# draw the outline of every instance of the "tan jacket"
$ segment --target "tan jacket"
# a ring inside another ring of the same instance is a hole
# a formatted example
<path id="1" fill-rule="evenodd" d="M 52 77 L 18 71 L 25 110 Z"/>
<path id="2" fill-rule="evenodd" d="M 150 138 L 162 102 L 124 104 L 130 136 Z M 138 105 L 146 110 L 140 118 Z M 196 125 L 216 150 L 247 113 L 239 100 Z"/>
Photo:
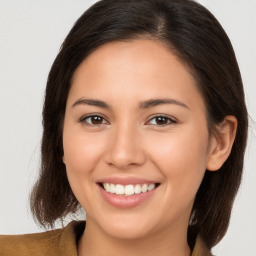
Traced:
<path id="1" fill-rule="evenodd" d="M 77 242 L 81 236 L 84 230 L 85 224 L 84 222 L 77 222 L 73 221 L 64 228 L 46 232 L 34 234 L 18 235 L 0 235 L 0 256 L 77 256 Z M 196 243 L 191 256 L 210 256 L 212 255 L 200 239 L 196 239 Z"/>

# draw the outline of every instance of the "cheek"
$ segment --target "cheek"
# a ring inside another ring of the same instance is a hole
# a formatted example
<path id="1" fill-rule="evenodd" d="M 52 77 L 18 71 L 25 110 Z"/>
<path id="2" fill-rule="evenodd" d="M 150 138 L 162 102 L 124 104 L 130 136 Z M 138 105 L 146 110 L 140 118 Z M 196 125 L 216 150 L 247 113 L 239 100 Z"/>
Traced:
<path id="1" fill-rule="evenodd" d="M 189 127 L 186 129 L 181 129 L 169 134 L 169 136 L 160 136 L 151 139 L 155 147 L 151 146 L 151 152 L 150 150 L 151 159 L 158 168 L 169 184 L 169 188 L 175 191 L 179 191 L 181 193 L 191 193 L 195 194 L 203 178 L 206 168 L 208 140 L 208 135 L 206 131 L 194 129 L 193 127 Z"/>
<path id="2" fill-rule="evenodd" d="M 93 171 L 99 162 L 102 156 L 103 148 L 103 144 L 99 142 L 93 134 L 87 134 L 79 127 L 75 127 L 67 124 L 64 128 L 63 137 L 63 143 L 64 153 L 63 160 L 66 166 L 67 175 L 70 185 L 75 196 L 84 209 L 89 212 L 92 206 L 90 198 L 94 197 L 93 196 L 93 187 L 95 186 L 94 173 Z"/>
<path id="3" fill-rule="evenodd" d="M 86 175 L 91 172 L 101 157 L 103 151 L 103 147 L 102 143 L 99 143 L 99 138 L 96 139 L 94 135 L 92 134 L 85 136 L 84 132 L 80 129 L 73 129 L 68 127 L 64 130 L 63 137 L 63 141 L 64 155 L 63 160 L 66 166 L 68 172 L 73 173 L 77 175 Z"/>

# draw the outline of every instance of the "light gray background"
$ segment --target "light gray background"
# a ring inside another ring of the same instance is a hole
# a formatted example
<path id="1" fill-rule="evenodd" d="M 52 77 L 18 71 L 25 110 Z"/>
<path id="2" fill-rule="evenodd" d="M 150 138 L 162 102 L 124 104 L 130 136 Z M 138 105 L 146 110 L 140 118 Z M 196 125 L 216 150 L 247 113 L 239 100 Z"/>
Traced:
<path id="1" fill-rule="evenodd" d="M 29 211 L 28 196 L 38 171 L 41 131 L 41 111 L 46 80 L 51 65 L 64 38 L 78 17 L 95 1 L 69 0 L 46 0 L 42 1 L 28 0 L 0 0 L 0 234 L 16 234 L 42 231 L 34 223 Z M 232 42 L 239 62 L 245 88 L 246 99 L 250 116 L 256 122 L 256 90 L 255 81 L 256 67 L 255 63 L 256 59 L 256 0 L 201 0 L 200 2 L 211 10 L 224 27 Z M 256 188 L 255 184 L 256 178 L 256 125 L 251 122 L 248 147 L 245 159 L 245 170 L 242 185 L 235 203 L 229 230 L 221 243 L 214 248 L 213 252 L 219 256 L 256 256 Z"/>

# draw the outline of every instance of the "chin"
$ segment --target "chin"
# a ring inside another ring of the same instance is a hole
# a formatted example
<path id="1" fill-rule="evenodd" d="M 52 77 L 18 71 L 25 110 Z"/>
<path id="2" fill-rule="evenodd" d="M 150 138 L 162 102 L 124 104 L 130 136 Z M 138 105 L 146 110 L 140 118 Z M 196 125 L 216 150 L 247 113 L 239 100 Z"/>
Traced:
<path id="1" fill-rule="evenodd" d="M 141 228 L 132 228 L 127 226 L 125 227 L 121 227 L 113 226 L 109 229 L 105 231 L 111 236 L 117 238 L 117 239 L 128 240 L 140 239 L 144 237 L 149 234 L 148 230 Z"/>
<path id="2" fill-rule="evenodd" d="M 115 218 L 115 220 L 113 221 L 106 221 L 106 218 L 103 224 L 102 222 L 101 228 L 109 235 L 118 239 L 129 239 L 129 240 L 142 238 L 151 233 L 150 231 L 154 228 L 153 227 L 152 222 L 148 221 L 147 220 L 146 222 L 144 217 L 142 221 L 141 218 L 142 220 L 141 216 L 139 219 L 126 219 L 119 220 Z"/>

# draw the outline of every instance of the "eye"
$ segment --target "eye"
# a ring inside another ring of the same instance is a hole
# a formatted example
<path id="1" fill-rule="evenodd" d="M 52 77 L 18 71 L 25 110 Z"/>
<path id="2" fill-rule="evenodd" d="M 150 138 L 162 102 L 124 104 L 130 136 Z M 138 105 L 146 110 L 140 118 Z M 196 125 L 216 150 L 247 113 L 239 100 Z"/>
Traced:
<path id="1" fill-rule="evenodd" d="M 169 117 L 165 116 L 156 116 L 152 118 L 146 123 L 152 125 L 163 126 L 171 124 L 173 124 L 177 123 L 177 121 Z"/>
<path id="2" fill-rule="evenodd" d="M 97 125 L 108 124 L 108 123 L 102 116 L 96 115 L 89 115 L 91 116 L 86 116 L 81 118 L 80 121 L 81 122 L 87 125 Z"/>

